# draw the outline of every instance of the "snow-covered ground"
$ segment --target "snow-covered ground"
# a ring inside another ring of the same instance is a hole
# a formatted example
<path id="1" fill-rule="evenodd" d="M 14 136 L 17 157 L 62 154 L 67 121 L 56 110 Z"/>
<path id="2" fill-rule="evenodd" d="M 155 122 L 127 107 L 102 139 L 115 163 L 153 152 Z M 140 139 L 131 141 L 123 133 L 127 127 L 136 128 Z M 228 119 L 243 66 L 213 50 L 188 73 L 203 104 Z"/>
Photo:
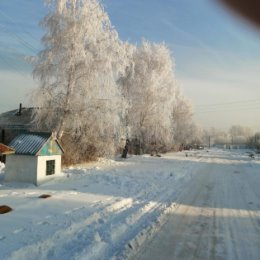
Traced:
<path id="1" fill-rule="evenodd" d="M 134 156 L 126 160 L 118 159 L 112 160 L 102 159 L 97 162 L 63 170 L 62 175 L 56 180 L 37 187 L 27 184 L 12 184 L 3 182 L 4 165 L 0 164 L 0 205 L 8 205 L 13 208 L 12 212 L 0 216 L 0 259 L 23 260 L 71 260 L 75 259 L 90 260 L 100 259 L 105 260 L 127 259 L 134 256 L 145 242 L 155 234 L 166 222 L 170 215 L 179 209 L 180 200 L 202 172 L 206 173 L 210 164 L 218 165 L 217 168 L 222 170 L 228 167 L 236 167 L 259 173 L 260 166 L 259 161 L 253 160 L 243 151 L 234 152 L 217 150 L 203 151 L 192 151 L 184 152 L 163 155 L 162 157 Z M 50 194 L 51 198 L 45 199 L 37 198 L 42 194 Z M 258 173 L 258 180 L 260 183 L 260 177 Z"/>

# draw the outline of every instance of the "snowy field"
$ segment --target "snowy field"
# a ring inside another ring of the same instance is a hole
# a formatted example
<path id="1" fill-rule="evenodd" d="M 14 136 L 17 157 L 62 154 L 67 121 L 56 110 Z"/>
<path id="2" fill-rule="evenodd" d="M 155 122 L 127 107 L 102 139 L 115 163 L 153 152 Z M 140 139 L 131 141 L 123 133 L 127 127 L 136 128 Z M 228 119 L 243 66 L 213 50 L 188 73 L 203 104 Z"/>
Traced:
<path id="1" fill-rule="evenodd" d="M 218 150 L 202 151 L 188 151 L 188 157 L 185 152 L 163 155 L 162 157 L 136 156 L 123 160 L 119 158 L 114 160 L 102 159 L 97 162 L 63 170 L 62 175 L 56 180 L 37 187 L 27 184 L 12 184 L 3 182 L 4 170 L 4 165 L 0 164 L 0 205 L 8 205 L 13 208 L 12 212 L 0 216 L 0 259 L 19 260 L 74 260 L 107 260 L 126 259 L 134 256 L 148 239 L 153 237 L 161 227 L 165 225 L 169 216 L 178 209 L 181 196 L 185 193 L 201 171 L 205 171 L 205 164 L 213 163 L 222 167 L 226 164 L 259 173 L 260 169 L 259 161 L 251 159 L 245 151 L 238 151 L 234 152 Z M 45 199 L 37 198 L 43 194 L 50 194 L 51 198 Z M 260 177 L 258 173 L 258 180 L 260 185 Z"/>

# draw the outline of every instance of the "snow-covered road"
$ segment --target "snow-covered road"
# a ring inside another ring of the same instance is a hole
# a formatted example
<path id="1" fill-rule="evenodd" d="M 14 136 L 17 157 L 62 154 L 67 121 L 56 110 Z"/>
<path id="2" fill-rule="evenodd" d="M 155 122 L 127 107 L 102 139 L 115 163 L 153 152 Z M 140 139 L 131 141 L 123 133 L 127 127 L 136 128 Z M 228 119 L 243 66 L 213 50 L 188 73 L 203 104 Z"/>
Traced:
<path id="1" fill-rule="evenodd" d="M 204 167 L 196 173 L 195 178 L 178 200 L 178 207 L 169 214 L 169 218 L 158 233 L 149 241 L 146 241 L 138 252 L 130 259 L 141 260 L 156 260 L 160 259 L 165 260 L 193 259 L 230 260 L 260 260 L 260 175 L 259 164 L 237 153 L 228 153 L 216 151 L 209 154 L 202 154 L 202 159 L 199 163 L 204 163 Z"/>
<path id="2" fill-rule="evenodd" d="M 111 160 L 103 159 L 95 163 L 65 169 L 60 178 L 38 187 L 28 184 L 7 183 L 3 181 L 4 166 L 0 164 L 0 205 L 8 205 L 13 208 L 12 212 L 0 216 L 0 259 L 11 260 L 131 260 L 201 259 L 239 259 L 260 260 L 260 160 L 252 160 L 245 151 L 224 151 L 215 149 L 208 151 L 189 151 L 187 155 L 183 152 L 163 155 L 161 158 L 148 156 L 134 156 L 124 160 L 119 158 Z M 51 198 L 45 199 L 37 198 L 42 194 L 50 194 Z"/>

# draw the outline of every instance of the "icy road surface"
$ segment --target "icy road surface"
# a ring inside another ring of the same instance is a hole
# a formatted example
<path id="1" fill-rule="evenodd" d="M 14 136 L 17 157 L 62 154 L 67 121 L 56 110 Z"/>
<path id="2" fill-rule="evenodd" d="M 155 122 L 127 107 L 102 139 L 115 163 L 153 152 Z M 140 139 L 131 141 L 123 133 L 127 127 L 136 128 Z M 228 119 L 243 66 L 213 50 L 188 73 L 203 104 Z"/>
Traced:
<path id="1" fill-rule="evenodd" d="M 197 172 L 193 181 L 178 200 L 178 207 L 169 214 L 169 218 L 158 233 L 150 240 L 146 241 L 138 252 L 130 259 L 141 260 L 177 260 L 181 259 L 216 260 L 260 260 L 260 176 L 259 161 L 252 161 L 241 153 L 218 151 L 212 151 L 208 154 L 201 154 L 201 159 L 199 163 L 205 165 Z"/>

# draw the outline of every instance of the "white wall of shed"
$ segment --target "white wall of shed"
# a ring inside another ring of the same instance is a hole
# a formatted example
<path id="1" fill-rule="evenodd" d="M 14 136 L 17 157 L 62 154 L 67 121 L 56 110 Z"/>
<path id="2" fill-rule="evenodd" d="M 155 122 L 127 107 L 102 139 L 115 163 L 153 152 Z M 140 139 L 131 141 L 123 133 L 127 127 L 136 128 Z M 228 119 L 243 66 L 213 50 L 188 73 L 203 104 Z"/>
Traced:
<path id="1" fill-rule="evenodd" d="M 37 172 L 38 170 L 37 179 L 37 185 L 41 184 L 41 183 L 45 182 L 54 178 L 61 173 L 61 155 L 55 155 L 51 156 L 39 156 L 37 157 L 38 161 Z M 46 176 L 46 161 L 48 161 L 49 160 L 55 160 L 55 174 Z"/>
<path id="2" fill-rule="evenodd" d="M 37 157 L 33 156 L 19 155 L 8 155 L 6 158 L 5 177 L 5 181 L 10 182 L 28 182 L 30 183 L 37 184 L 37 177 L 36 179 L 37 171 Z"/>

